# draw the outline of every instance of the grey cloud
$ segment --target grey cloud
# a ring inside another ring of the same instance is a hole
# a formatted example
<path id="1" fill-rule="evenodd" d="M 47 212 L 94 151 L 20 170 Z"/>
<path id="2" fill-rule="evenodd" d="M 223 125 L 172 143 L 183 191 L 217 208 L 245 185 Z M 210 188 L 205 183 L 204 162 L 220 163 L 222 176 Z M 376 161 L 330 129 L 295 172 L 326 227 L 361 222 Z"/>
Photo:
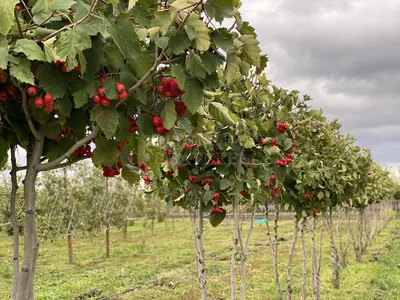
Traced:
<path id="1" fill-rule="evenodd" d="M 276 1 L 270 0 L 243 0 L 242 14 L 256 29 L 262 50 L 269 55 L 267 74 L 274 84 L 290 89 L 298 89 L 302 93 L 308 94 L 314 99 L 310 104 L 316 108 L 322 108 L 329 119 L 337 118 L 343 125 L 344 131 L 353 133 L 358 137 L 358 145 L 372 149 L 375 158 L 382 162 L 400 162 L 400 158 L 396 154 L 400 149 L 400 143 L 395 142 L 400 133 L 400 124 L 398 116 L 400 109 L 400 42 L 398 38 L 398 28 L 400 28 L 400 2 L 393 0 L 386 1 L 374 0 L 303 1 L 289 0 Z"/>

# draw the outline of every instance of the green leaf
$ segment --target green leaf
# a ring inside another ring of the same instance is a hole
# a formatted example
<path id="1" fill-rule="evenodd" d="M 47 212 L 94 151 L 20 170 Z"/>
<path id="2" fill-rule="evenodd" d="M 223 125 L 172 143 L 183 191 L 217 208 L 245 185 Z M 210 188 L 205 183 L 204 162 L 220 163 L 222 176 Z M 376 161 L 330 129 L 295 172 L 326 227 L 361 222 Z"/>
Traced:
<path id="1" fill-rule="evenodd" d="M 203 147 L 210 145 L 211 143 L 212 142 L 203 136 L 205 135 L 198 133 L 200 134 L 196 134 L 193 138 L 194 143 L 201 145 L 199 146 L 205 146 Z"/>
<path id="2" fill-rule="evenodd" d="M 186 48 L 187 50 L 191 45 L 192 44 L 187 35 L 185 31 L 181 30 L 171 37 L 168 42 L 169 49 L 172 50 L 173 54 L 178 55 L 186 52 Z"/>
<path id="3" fill-rule="evenodd" d="M 120 51 L 117 47 L 116 45 L 110 43 L 106 43 L 103 49 L 107 60 L 112 69 L 117 70 L 118 70 L 124 67 L 124 59 L 121 52 Z"/>
<path id="4" fill-rule="evenodd" d="M 54 37 L 50 39 L 44 42 L 43 41 L 44 50 L 46 61 L 50 63 L 59 60 L 59 58 L 56 53 L 54 49 L 54 42 L 56 41 L 56 37 Z"/>
<path id="5" fill-rule="evenodd" d="M 224 57 L 222 56 L 217 52 L 212 52 L 206 51 L 208 52 L 204 52 L 201 56 L 202 64 L 203 67 L 209 75 L 216 71 L 217 67 L 223 64 L 224 60 Z"/>
<path id="6" fill-rule="evenodd" d="M 268 148 L 267 152 L 269 153 L 267 154 L 272 154 L 279 153 L 280 151 L 279 147 L 277 146 L 270 146 L 272 147 Z"/>
<path id="7" fill-rule="evenodd" d="M 102 107 L 98 106 L 92 109 L 91 114 L 91 121 L 95 121 L 100 127 L 108 139 L 112 137 L 116 132 L 118 127 L 119 120 L 119 116 L 115 107 L 115 105 L 111 105 L 107 107 Z"/>
<path id="8" fill-rule="evenodd" d="M 202 197 L 202 202 L 203 200 L 204 205 L 206 205 L 210 202 L 214 192 L 210 190 L 206 190 L 208 191 L 205 191 Z"/>
<path id="9" fill-rule="evenodd" d="M 132 70 L 138 78 L 140 78 L 144 76 L 152 67 L 154 63 L 153 58 L 147 51 L 142 51 L 139 56 L 136 57 L 129 60 L 129 64 Z"/>
<path id="10" fill-rule="evenodd" d="M 83 21 L 76 25 L 76 28 L 82 31 L 84 31 L 88 34 L 92 36 L 96 36 L 99 32 L 103 32 L 106 28 L 106 21 L 101 13 L 97 14 L 96 13 L 96 17 L 88 17 Z M 86 16 L 90 9 L 90 5 L 84 2 L 84 0 L 78 0 L 76 4 L 72 6 L 74 13 L 73 17 L 75 22 L 82 20 Z"/>
<path id="11" fill-rule="evenodd" d="M 18 39 L 15 45 L 14 52 L 19 53 L 24 53 L 29 60 L 33 60 L 46 61 L 46 59 L 45 55 L 42 50 L 36 42 L 32 40 L 26 39 Z"/>
<path id="12" fill-rule="evenodd" d="M 1 137 L 0 138 L 0 161 L 2 161 L 6 158 L 8 157 L 8 151 L 10 148 L 10 146 L 9 142 Z"/>
<path id="13" fill-rule="evenodd" d="M 205 51 L 209 49 L 211 43 L 210 40 L 210 32 L 205 23 L 201 20 L 197 14 L 191 14 L 187 20 L 185 26 L 186 31 L 188 36 L 190 40 L 193 40 L 193 47 L 198 50 L 201 51 Z"/>
<path id="14" fill-rule="evenodd" d="M 16 0 L 8 0 L 4 1 L 1 1 L 0 4 L 0 34 L 3 35 L 7 35 L 7 34 L 11 28 L 11 27 L 14 23 L 14 13 L 15 5 L 20 1 Z"/>
<path id="15" fill-rule="evenodd" d="M 38 69 L 38 74 L 37 76 L 39 80 L 39 84 L 46 92 L 51 93 L 54 99 L 63 97 L 66 91 L 69 81 L 69 74 L 63 72 L 53 64 L 45 64 L 40 65 Z"/>
<path id="16" fill-rule="evenodd" d="M 26 58 L 24 57 L 23 56 L 18 64 L 11 63 L 10 70 L 10 75 L 14 77 L 21 82 L 26 83 L 28 83 L 34 85 L 34 76 L 30 68 L 31 68 L 31 62 Z"/>
<path id="17" fill-rule="evenodd" d="M 128 7 L 128 11 L 132 9 L 136 4 L 138 0 L 129 0 Z"/>
<path id="18" fill-rule="evenodd" d="M 247 149 L 249 149 L 255 147 L 255 143 L 252 137 L 251 136 L 247 136 L 243 143 L 243 147 Z"/>
<path id="19" fill-rule="evenodd" d="M 0 35 L 0 68 L 5 69 L 7 69 L 8 63 L 8 48 L 9 50 L 8 42 L 6 37 L 2 35 Z"/>
<path id="20" fill-rule="evenodd" d="M 92 48 L 84 50 L 83 53 L 86 59 L 87 63 L 86 70 L 83 76 L 84 79 L 88 80 L 92 80 L 100 68 L 101 64 L 102 59 L 103 60 L 104 56 L 103 47 L 103 43 L 101 40 L 100 36 L 99 36 L 92 40 Z"/>
<path id="21" fill-rule="evenodd" d="M 55 104 L 55 108 L 62 114 L 67 117 L 70 117 L 71 111 L 73 107 L 73 103 L 72 102 L 68 96 L 64 96 L 63 98 L 56 101 Z"/>
<path id="22" fill-rule="evenodd" d="M 166 100 L 164 107 L 160 115 L 163 120 L 164 118 L 164 128 L 168 129 L 168 130 L 172 128 L 174 125 L 177 119 L 177 114 L 175 108 L 175 104 L 173 99 L 170 99 Z"/>
<path id="23" fill-rule="evenodd" d="M 105 95 L 110 99 L 116 99 L 118 95 L 118 93 L 116 89 L 116 81 L 112 79 L 106 79 L 103 84 L 103 87 L 105 91 Z"/>
<path id="24" fill-rule="evenodd" d="M 53 139 L 57 137 L 61 130 L 61 128 L 60 124 L 55 124 L 57 125 L 50 126 L 52 125 L 46 126 L 46 137 L 50 138 L 48 139 Z"/>
<path id="25" fill-rule="evenodd" d="M 171 66 L 171 75 L 177 79 L 179 86 L 182 89 L 184 89 L 185 81 L 186 77 L 184 68 L 181 66 L 176 64 Z"/>
<path id="26" fill-rule="evenodd" d="M 320 200 L 324 198 L 324 193 L 321 191 L 320 191 L 317 196 L 319 198 L 317 199 L 321 199 Z"/>
<path id="27" fill-rule="evenodd" d="M 225 18 L 229 18 L 233 17 L 234 13 L 233 4 L 233 0 L 208 0 L 206 6 L 206 11 L 208 15 L 211 19 L 214 19 L 221 24 L 224 19 Z"/>
<path id="28" fill-rule="evenodd" d="M 233 46 L 233 37 L 231 33 L 225 28 L 218 28 L 211 33 L 211 37 L 218 48 L 219 46 L 222 50 L 226 51 Z"/>
<path id="29" fill-rule="evenodd" d="M 203 66 L 202 61 L 199 55 L 198 55 L 192 51 L 191 51 L 187 57 L 186 58 L 186 66 L 193 75 L 200 78 L 205 78 L 206 74 L 206 71 Z"/>
<path id="30" fill-rule="evenodd" d="M 154 15 L 156 17 L 152 20 L 151 25 L 153 27 L 158 27 L 161 34 L 161 35 L 165 35 L 168 31 L 175 17 L 175 15 L 172 10 L 164 10 L 162 11 L 156 11 Z"/>
<path id="31" fill-rule="evenodd" d="M 145 162 L 146 150 L 146 141 L 144 133 L 139 131 L 138 136 L 137 155 L 137 157 L 138 163 L 142 163 Z"/>
<path id="32" fill-rule="evenodd" d="M 239 71 L 241 64 L 241 60 L 237 54 L 235 52 L 233 53 L 228 52 L 227 55 L 227 59 L 225 68 L 224 73 L 224 78 L 228 84 L 232 83 L 238 76 L 239 75 Z"/>
<path id="33" fill-rule="evenodd" d="M 32 8 L 31 12 L 33 16 L 33 21 L 37 24 L 41 24 L 45 22 L 45 21 L 49 22 L 53 20 L 60 20 L 60 17 L 54 18 L 50 18 L 54 11 L 64 12 L 68 12 L 68 8 L 70 8 L 76 2 L 73 0 L 54 0 L 50 1 L 46 0 L 38 0 Z"/>
<path id="34" fill-rule="evenodd" d="M 224 106 L 220 103 L 216 102 L 210 102 L 209 105 L 209 109 L 208 107 L 209 112 L 215 119 L 217 121 L 223 124 L 228 126 L 230 125 L 234 125 L 237 123 L 230 117 L 229 112 L 229 110 Z"/>
<path id="35" fill-rule="evenodd" d="M 152 124 L 152 116 L 151 116 L 147 114 L 140 114 L 138 117 L 136 124 L 137 124 L 139 131 L 141 131 L 146 135 L 152 135 L 155 133 L 154 128 L 154 127 Z"/>
<path id="36" fill-rule="evenodd" d="M 226 210 L 222 208 L 223 212 L 222 214 L 214 213 L 210 213 L 210 222 L 213 227 L 217 227 L 225 218 L 226 214 Z"/>
<path id="37" fill-rule="evenodd" d="M 242 54 L 241 55 L 241 59 L 251 65 L 255 65 L 256 67 L 260 67 L 260 56 L 261 50 L 258 45 L 259 45 L 259 41 L 252 35 L 241 35 L 238 39 L 239 41 L 243 43 L 241 50 Z"/>
<path id="38" fill-rule="evenodd" d="M 115 22 L 115 17 L 111 17 L 108 23 L 109 32 L 115 44 L 121 52 L 125 59 L 133 58 L 141 54 L 141 49 L 139 43 L 138 38 L 134 30 L 133 23 L 125 16 L 123 17 L 119 17 L 118 22 Z"/>
<path id="39" fill-rule="evenodd" d="M 103 137 L 104 136 L 100 136 L 96 138 L 96 148 L 94 149 L 92 159 L 94 164 L 97 165 L 103 164 L 104 165 L 111 166 L 115 163 L 116 159 L 119 155 L 119 152 L 117 148 L 117 142 L 114 140 L 109 140 Z"/>
<path id="40" fill-rule="evenodd" d="M 227 190 L 225 189 L 229 188 L 230 185 L 227 179 L 221 179 L 220 182 L 220 190 Z"/>
<path id="41" fill-rule="evenodd" d="M 76 109 L 77 108 L 79 108 L 86 104 L 89 100 L 89 96 L 87 92 L 86 91 L 85 87 L 82 87 L 81 89 L 77 91 L 72 94 L 74 99 Z"/>
<path id="42" fill-rule="evenodd" d="M 80 110 L 76 110 L 72 111 L 70 116 L 67 121 L 67 125 L 72 131 L 77 138 L 80 139 L 86 136 L 86 126 L 89 122 L 89 119 L 86 111 L 82 109 L 78 109 Z"/>
<path id="43" fill-rule="evenodd" d="M 121 141 L 126 138 L 130 135 L 129 129 L 130 127 L 130 123 L 128 119 L 124 117 L 122 113 L 120 113 L 119 120 L 119 124 L 118 129 L 115 136 L 117 141 Z"/>
<path id="44" fill-rule="evenodd" d="M 198 80 L 197 79 L 188 77 L 185 82 L 185 91 L 186 91 L 182 96 L 183 101 L 184 101 L 188 108 L 192 113 L 195 113 L 200 106 L 202 105 L 204 98 L 203 84 Z"/>
<path id="45" fill-rule="evenodd" d="M 57 54 L 60 58 L 61 61 L 67 61 L 67 70 L 69 71 L 73 69 L 74 67 L 78 65 L 77 55 L 82 51 L 91 47 L 92 45 L 90 36 L 86 32 L 76 29 L 71 29 L 61 33 L 60 37 L 55 44 L 55 49 Z"/>
<path id="46" fill-rule="evenodd" d="M 128 183 L 133 184 L 140 181 L 140 172 L 139 168 L 131 165 L 125 165 L 122 170 L 121 175 L 121 177 L 125 179 Z"/>
<path id="47" fill-rule="evenodd" d="M 155 173 L 160 167 L 162 163 L 163 155 L 164 155 L 163 150 L 159 147 L 153 146 L 149 146 L 147 150 L 148 151 L 150 155 L 148 164 L 151 170 Z"/>

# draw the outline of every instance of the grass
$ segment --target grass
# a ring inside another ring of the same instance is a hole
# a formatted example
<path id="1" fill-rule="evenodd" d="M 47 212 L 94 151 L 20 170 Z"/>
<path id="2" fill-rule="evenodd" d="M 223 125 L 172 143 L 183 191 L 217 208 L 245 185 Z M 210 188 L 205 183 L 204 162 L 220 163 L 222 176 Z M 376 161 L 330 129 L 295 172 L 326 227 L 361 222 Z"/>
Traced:
<path id="1" fill-rule="evenodd" d="M 38 263 L 35 289 L 37 299 L 87 299 L 87 295 L 92 294 L 97 299 L 171 299 L 188 300 L 199 299 L 197 274 L 190 220 L 175 220 L 175 231 L 172 230 L 172 221 L 156 224 L 154 236 L 151 233 L 150 222 L 138 222 L 130 228 L 126 240 L 118 230 L 111 231 L 111 258 L 105 259 L 104 235 L 92 238 L 74 237 L 74 264 L 68 264 L 68 249 L 66 239 L 41 243 Z M 330 282 L 330 252 L 328 235 L 324 235 L 322 278 L 322 299 L 400 299 L 400 219 L 392 221 L 375 239 L 360 263 L 355 264 L 350 252 L 350 265 L 341 272 L 341 290 L 334 290 Z M 206 251 L 207 281 L 210 299 L 230 299 L 230 265 L 231 231 L 232 223 L 213 228 L 205 221 L 204 242 Z M 276 299 L 275 286 L 271 261 L 271 252 L 267 242 L 264 224 L 256 224 L 252 235 L 247 264 L 247 299 Z M 9 290 L 11 285 L 12 271 L 11 259 L 12 255 L 11 239 L 0 232 L 0 299 L 9 299 Z M 279 262 L 282 290 L 286 287 L 286 269 L 287 255 L 293 233 L 291 220 L 280 221 L 280 236 L 286 239 L 279 244 Z M 301 251 L 299 239 L 293 261 L 294 299 L 299 299 L 301 279 Z M 132 291 L 122 294 L 117 294 L 131 288 Z M 245 223 L 243 229 L 247 228 L 249 223 Z"/>

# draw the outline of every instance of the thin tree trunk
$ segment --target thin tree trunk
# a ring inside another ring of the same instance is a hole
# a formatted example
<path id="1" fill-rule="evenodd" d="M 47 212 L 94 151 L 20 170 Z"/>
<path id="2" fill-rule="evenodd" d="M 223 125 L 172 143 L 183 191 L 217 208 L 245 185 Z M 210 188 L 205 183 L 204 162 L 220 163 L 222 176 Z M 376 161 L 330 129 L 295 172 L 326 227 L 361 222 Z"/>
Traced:
<path id="1" fill-rule="evenodd" d="M 302 253 L 303 255 L 302 268 L 302 300 L 305 300 L 307 296 L 307 290 L 306 286 L 307 280 L 307 257 L 305 237 L 305 232 L 307 221 L 307 220 L 308 219 L 304 218 L 301 229 Z"/>
<path id="2" fill-rule="evenodd" d="M 106 257 L 108 258 L 110 255 L 110 246 L 109 231 L 110 230 L 108 226 L 105 231 L 106 245 Z"/>
<path id="3" fill-rule="evenodd" d="M 128 220 L 124 220 L 123 235 L 124 240 L 128 239 L 127 238 L 128 222 Z"/>
<path id="4" fill-rule="evenodd" d="M 323 234 L 325 226 L 325 221 L 323 221 L 321 225 L 319 241 L 319 255 L 317 267 L 316 272 L 316 291 L 315 298 L 316 300 L 320 300 L 321 298 L 321 278 L 322 258 L 322 250 Z"/>
<path id="5" fill-rule="evenodd" d="M 23 262 L 19 278 L 18 286 L 17 299 L 23 299 L 34 300 L 34 279 L 39 243 L 37 234 L 35 214 L 35 203 L 36 195 L 35 184 L 38 173 L 35 168 L 36 165 L 40 163 L 41 155 L 43 150 L 44 136 L 44 129 L 42 126 L 38 131 L 41 138 L 39 141 L 29 142 L 27 154 L 27 168 L 24 183 L 25 216 Z"/>
<path id="6" fill-rule="evenodd" d="M 251 234 L 253 229 L 255 215 L 256 205 L 254 202 L 251 218 L 250 227 L 247 236 L 245 245 L 243 245 L 243 243 L 240 232 L 239 230 L 239 236 L 241 251 L 241 277 L 240 296 L 240 300 L 245 300 L 246 290 L 246 278 L 247 280 L 246 267 L 247 253 L 250 241 Z"/>
<path id="7" fill-rule="evenodd" d="M 233 243 L 231 255 L 231 300 L 237 299 L 236 298 L 236 257 L 238 253 L 238 248 L 237 250 L 239 239 L 239 198 L 237 194 L 235 197 L 234 195 L 233 206 L 234 230 L 233 231 Z"/>
<path id="8" fill-rule="evenodd" d="M 299 220 L 297 216 L 295 216 L 294 225 L 294 233 L 290 249 L 289 250 L 288 260 L 287 271 L 287 299 L 290 300 L 292 299 L 293 288 L 292 287 L 292 264 L 293 256 L 298 236 L 298 232 L 299 228 L 298 223 L 299 225 Z"/>
<path id="9" fill-rule="evenodd" d="M 154 226 L 155 228 L 154 221 L 154 216 L 152 216 L 151 227 L 151 231 L 153 236 L 154 234 Z"/>
<path id="10" fill-rule="evenodd" d="M 192 229 L 194 236 L 194 243 L 196 251 L 197 259 L 197 265 L 199 281 L 200 292 L 202 300 L 206 300 L 208 297 L 206 285 L 206 269 L 205 262 L 204 249 L 202 241 L 203 227 L 203 213 L 201 207 L 202 201 L 200 197 L 198 201 L 197 212 L 197 218 L 195 212 L 190 211 L 192 227 Z"/>
<path id="11" fill-rule="evenodd" d="M 340 284 L 340 268 L 339 257 L 337 247 L 335 241 L 333 230 L 332 209 L 332 207 L 329 212 L 329 214 L 327 218 L 325 214 L 328 229 L 328 233 L 330 238 L 331 253 L 332 267 L 332 283 L 334 287 L 334 288 L 338 289 Z"/>
<path id="12" fill-rule="evenodd" d="M 72 238 L 72 232 L 68 232 L 68 247 L 69 263 L 72 264 L 73 262 L 73 255 Z"/>
<path id="13" fill-rule="evenodd" d="M 373 218 L 371 232 L 369 238 L 371 244 L 373 239 L 374 239 L 376 231 L 377 225 L 377 211 L 375 207 L 371 208 L 373 209 Z"/>
<path id="14" fill-rule="evenodd" d="M 317 221 L 315 216 L 312 216 L 311 236 L 311 250 L 312 270 L 312 290 L 314 298 L 317 290 L 316 277 L 318 276 L 316 275 L 317 269 L 317 265 L 316 246 L 316 237 L 315 233 Z"/>
<path id="15" fill-rule="evenodd" d="M 266 228 L 267 234 L 272 251 L 273 260 L 274 278 L 276 283 L 276 287 L 278 298 L 279 300 L 283 299 L 283 297 L 280 283 L 278 267 L 278 257 L 277 253 L 278 249 L 278 226 L 279 210 L 279 206 L 277 202 L 276 202 L 275 206 L 276 212 L 275 210 L 274 229 L 274 239 L 272 239 L 269 224 L 269 210 L 267 202 L 265 202 L 266 214 Z"/>
<path id="16" fill-rule="evenodd" d="M 13 146 L 11 148 L 11 165 L 12 167 L 10 172 L 12 185 L 10 197 L 10 217 L 12 225 L 13 233 L 13 280 L 11 294 L 13 300 L 16 300 L 18 287 L 19 275 L 20 274 L 19 269 L 19 226 L 16 214 L 16 202 L 18 185 L 17 178 L 17 167 L 15 153 L 17 147 Z"/>
<path id="17" fill-rule="evenodd" d="M 355 258 L 355 262 L 359 262 L 360 257 L 359 250 L 359 240 L 358 236 L 353 230 L 352 222 L 351 221 L 350 214 L 349 212 L 348 226 L 348 230 L 351 237 L 352 242 L 353 240 L 353 245 Z M 357 224 L 357 214 L 355 210 L 355 224 Z"/>
<path id="18" fill-rule="evenodd" d="M 172 216 L 171 214 L 172 220 L 172 230 L 175 231 L 174 218 L 175 220 L 174 215 L 174 210 L 172 207 Z"/>

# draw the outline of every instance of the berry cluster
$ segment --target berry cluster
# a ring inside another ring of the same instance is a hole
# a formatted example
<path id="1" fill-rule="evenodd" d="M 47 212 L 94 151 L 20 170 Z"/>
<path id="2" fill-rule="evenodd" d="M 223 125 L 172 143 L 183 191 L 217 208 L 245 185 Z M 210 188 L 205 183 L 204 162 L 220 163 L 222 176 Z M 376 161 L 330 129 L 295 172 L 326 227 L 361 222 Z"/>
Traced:
<path id="1" fill-rule="evenodd" d="M 78 148 L 74 151 L 74 154 L 79 157 L 91 158 L 92 156 L 91 146 L 88 143 L 87 145 L 83 145 Z"/>
<path id="2" fill-rule="evenodd" d="M 279 134 L 283 134 L 284 133 L 288 130 L 288 126 L 284 123 L 277 123 L 277 126 Z"/>
<path id="3" fill-rule="evenodd" d="M 191 183 L 197 183 L 197 177 L 194 175 L 190 175 L 189 174 L 188 179 Z"/>
<path id="4" fill-rule="evenodd" d="M 309 201 L 313 200 L 313 195 L 309 194 L 304 194 L 303 198 L 304 197 L 306 199 L 311 200 Z"/>
<path id="5" fill-rule="evenodd" d="M 67 65 L 65 61 L 56 60 L 58 61 L 55 62 L 56 66 L 58 66 L 62 72 L 68 72 L 66 67 Z M 79 64 L 76 66 L 75 66 L 73 70 L 76 72 L 81 72 L 81 65 Z"/>
<path id="6" fill-rule="evenodd" d="M 51 94 L 45 94 L 43 98 L 41 97 L 39 97 L 35 98 L 34 103 L 34 105 L 38 108 L 43 108 L 44 111 L 49 113 L 53 111 L 54 109 L 54 100 Z"/>
<path id="7" fill-rule="evenodd" d="M 210 161 L 210 165 L 217 166 L 221 164 L 221 160 L 217 159 L 219 160 L 212 160 Z"/>
<path id="8" fill-rule="evenodd" d="M 179 116 L 183 116 L 185 114 L 187 106 L 180 100 L 176 100 L 174 101 L 175 105 L 175 108 L 176 112 Z"/>
<path id="9" fill-rule="evenodd" d="M 179 173 L 184 170 L 184 166 L 181 162 L 178 167 L 178 173 Z"/>
<path id="10" fill-rule="evenodd" d="M 165 174 L 168 176 L 172 177 L 174 175 L 174 171 L 172 170 L 168 170 L 170 171 L 166 171 Z"/>
<path id="11" fill-rule="evenodd" d="M 165 136 L 169 131 L 168 129 L 164 128 L 164 121 L 163 119 L 158 117 L 159 116 L 153 116 L 152 121 L 152 123 L 155 128 L 155 132 L 160 135 L 163 136 Z"/>
<path id="12" fill-rule="evenodd" d="M 201 181 L 201 185 L 205 185 L 207 184 L 209 185 L 213 183 L 215 181 L 211 178 L 206 178 Z"/>
<path id="13" fill-rule="evenodd" d="M 8 75 L 6 71 L 0 68 L 0 83 L 6 83 L 8 79 Z"/>
<path id="14" fill-rule="evenodd" d="M 181 96 L 184 92 L 179 88 L 178 81 L 175 79 L 170 79 L 167 77 L 163 77 L 160 84 L 157 89 L 158 93 L 168 98 Z"/>
<path id="15" fill-rule="evenodd" d="M 199 147 L 201 146 L 197 144 L 192 144 L 184 143 L 184 150 L 190 150 L 194 147 L 200 148 Z"/>
<path id="16" fill-rule="evenodd" d="M 62 139 L 65 138 L 69 138 L 72 134 L 72 133 L 71 129 L 66 126 L 64 126 L 61 130 L 61 131 L 57 136 L 57 137 L 53 139 L 57 142 L 58 142 Z"/>
<path id="17" fill-rule="evenodd" d="M 312 215 L 314 215 L 318 213 L 319 211 L 317 209 L 313 209 L 310 213 Z"/>
<path id="18" fill-rule="evenodd" d="M 97 91 L 97 94 L 93 96 L 93 102 L 94 106 L 100 106 L 107 107 L 111 104 L 111 99 L 110 99 L 106 96 L 104 88 L 100 86 Z M 126 99 L 128 96 L 127 91 L 126 93 L 125 86 L 121 83 L 117 82 L 116 85 L 116 91 L 118 92 L 117 101 Z M 101 83 L 104 82 L 104 77 L 101 77 L 100 80 Z"/>
<path id="19" fill-rule="evenodd" d="M 146 164 L 144 163 L 140 164 L 138 164 L 138 166 L 143 172 L 148 173 L 150 171 Z"/>
<path id="20" fill-rule="evenodd" d="M 244 190 L 242 190 L 241 192 L 240 190 L 240 195 L 244 196 L 249 195 L 248 191 Z"/>
<path id="21" fill-rule="evenodd" d="M 103 176 L 106 177 L 112 177 L 120 175 L 120 171 L 117 167 L 113 167 L 105 166 L 103 168 Z"/>
<path id="22" fill-rule="evenodd" d="M 22 102 L 22 98 L 21 100 L 19 96 L 17 96 L 17 91 L 15 87 L 10 85 L 8 87 L 7 85 L 5 92 L 4 90 L 0 90 L 0 101 L 4 102 L 8 101 L 9 97 L 9 96 L 15 99 L 19 102 Z M 4 74 L 7 76 L 7 75 L 5 72 Z"/>
<path id="23" fill-rule="evenodd" d="M 123 139 L 120 145 L 117 146 L 117 149 L 120 151 L 122 151 L 127 144 L 128 144 L 128 140 L 127 139 Z"/>
<path id="24" fill-rule="evenodd" d="M 164 149 L 164 154 L 171 158 L 173 155 L 173 150 L 171 149 Z"/>
<path id="25" fill-rule="evenodd" d="M 293 155 L 291 152 L 287 154 L 287 156 L 281 159 L 276 161 L 276 165 L 279 166 L 286 166 L 291 163 L 292 163 L 293 159 Z"/>
<path id="26" fill-rule="evenodd" d="M 224 213 L 224 209 L 223 209 L 219 207 L 214 207 L 211 209 L 211 213 L 219 214 L 223 214 Z"/>
<path id="27" fill-rule="evenodd" d="M 146 176 L 143 176 L 144 183 L 147 185 L 150 185 L 151 183 L 151 181 L 148 175 L 144 175 Z"/>
<path id="28" fill-rule="evenodd" d="M 272 174 L 273 175 L 270 175 L 269 181 L 267 185 L 265 187 L 267 191 L 271 191 L 271 196 L 273 197 L 277 197 L 277 193 L 279 190 L 279 186 L 276 185 L 276 176 Z"/>
<path id="29" fill-rule="evenodd" d="M 215 192 L 213 195 L 212 200 L 219 202 L 220 198 L 220 193 L 219 192 Z"/>
<path id="30" fill-rule="evenodd" d="M 274 146 L 278 146 L 278 141 L 277 143 L 276 139 L 272 139 L 271 141 L 270 139 L 270 144 Z"/>
<path id="31" fill-rule="evenodd" d="M 128 120 L 130 123 L 130 125 L 129 132 L 133 134 L 133 133 L 137 132 L 136 119 L 137 118 L 132 118 L 128 115 L 126 114 L 125 116 Z"/>

